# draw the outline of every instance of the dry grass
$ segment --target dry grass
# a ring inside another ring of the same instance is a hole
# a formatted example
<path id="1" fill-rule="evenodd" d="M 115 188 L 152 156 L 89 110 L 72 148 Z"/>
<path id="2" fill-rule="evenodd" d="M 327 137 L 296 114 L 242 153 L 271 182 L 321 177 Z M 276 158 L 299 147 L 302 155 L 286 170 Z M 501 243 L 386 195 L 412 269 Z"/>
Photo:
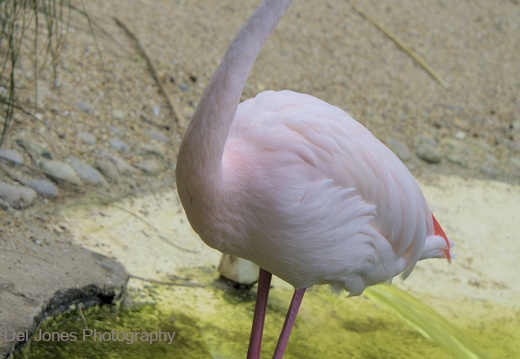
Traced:
<path id="1" fill-rule="evenodd" d="M 57 68 L 56 64 L 64 44 L 71 13 L 74 8 L 69 0 L 0 0 L 0 24 L 1 28 L 0 47 L 0 101 L 2 116 L 1 122 L 3 126 L 1 131 L 0 148 L 7 136 L 16 111 L 21 111 L 30 114 L 38 106 L 38 83 L 39 73 L 45 68 L 51 68 L 55 80 Z M 19 77 L 30 78 L 31 88 L 19 86 Z M 32 96 L 20 96 L 21 93 L 32 93 Z M 32 98 L 32 101 L 26 100 L 22 101 L 21 98 Z"/>

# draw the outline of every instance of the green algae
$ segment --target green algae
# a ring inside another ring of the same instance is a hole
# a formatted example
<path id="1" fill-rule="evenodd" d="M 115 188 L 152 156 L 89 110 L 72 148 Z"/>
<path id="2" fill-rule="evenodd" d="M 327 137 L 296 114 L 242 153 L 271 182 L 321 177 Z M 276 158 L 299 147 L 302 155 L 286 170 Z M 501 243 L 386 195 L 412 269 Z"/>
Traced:
<path id="1" fill-rule="evenodd" d="M 285 358 L 446 358 L 494 357 L 513 358 L 520 355 L 520 315 L 495 318 L 459 318 L 455 326 L 444 319 L 442 330 L 447 332 L 448 339 L 471 349 L 464 354 L 454 355 L 454 350 L 441 345 L 429 333 L 430 327 L 439 329 L 431 316 L 430 309 L 415 299 L 410 300 L 400 295 L 401 291 L 390 287 L 393 298 L 388 298 L 387 287 L 380 287 L 366 296 L 348 298 L 344 295 L 335 296 L 325 287 L 308 289 L 291 337 Z M 231 292 L 214 286 L 211 272 L 200 271 L 194 275 L 199 283 L 206 283 L 206 288 L 167 286 L 153 286 L 129 293 L 131 306 L 90 308 L 84 314 L 89 328 L 104 332 L 176 332 L 172 343 L 137 341 L 130 344 L 120 341 L 32 341 L 18 358 L 245 358 L 255 299 L 253 293 Z M 265 327 L 263 347 L 264 357 L 270 357 L 274 349 L 292 293 L 288 288 L 277 286 L 271 290 Z M 74 312 L 50 320 L 40 329 L 50 332 L 80 332 L 86 327 L 80 314 Z M 419 319 L 424 314 L 421 330 L 416 323 L 410 326 L 410 318 L 403 320 L 407 315 L 398 309 L 399 306 L 413 310 Z M 393 306 L 387 303 L 396 301 Z"/>

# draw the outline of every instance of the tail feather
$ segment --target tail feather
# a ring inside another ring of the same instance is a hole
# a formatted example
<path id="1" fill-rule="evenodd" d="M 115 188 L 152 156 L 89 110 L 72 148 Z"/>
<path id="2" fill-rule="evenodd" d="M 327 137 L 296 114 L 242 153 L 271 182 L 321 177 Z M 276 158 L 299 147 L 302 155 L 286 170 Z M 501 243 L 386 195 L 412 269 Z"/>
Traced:
<path id="1" fill-rule="evenodd" d="M 450 248 L 451 248 L 450 243 L 445 233 L 433 214 L 432 213 L 432 217 L 434 226 L 434 234 L 443 238 L 444 239 L 446 243 L 446 248 L 442 251 L 444 251 L 445 256 L 449 263 L 451 263 L 451 259 Z"/>

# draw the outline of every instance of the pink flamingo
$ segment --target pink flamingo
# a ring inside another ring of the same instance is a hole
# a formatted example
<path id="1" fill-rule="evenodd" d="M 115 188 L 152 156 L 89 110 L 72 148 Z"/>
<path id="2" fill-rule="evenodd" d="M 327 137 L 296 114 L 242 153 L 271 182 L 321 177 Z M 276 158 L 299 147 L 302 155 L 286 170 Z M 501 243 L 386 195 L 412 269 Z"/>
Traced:
<path id="1" fill-rule="evenodd" d="M 239 104 L 240 98 L 250 70 L 263 44 L 290 5 L 291 0 L 265 0 L 235 37 L 206 90 L 189 124 L 180 148 L 176 173 L 178 193 L 191 225 L 206 244 L 223 252 L 250 260 L 261 267 L 248 358 L 259 358 L 271 273 L 293 285 L 295 291 L 273 358 L 282 358 L 299 307 L 306 289 L 319 284 L 329 284 L 336 290 L 346 289 L 352 296 L 361 294 L 366 287 L 387 281 L 402 272 L 404 278 L 412 271 L 418 260 L 433 257 L 450 259 L 450 242 L 433 216 L 417 183 L 401 161 L 365 128 L 340 109 L 309 95 L 288 91 L 266 91 Z"/>

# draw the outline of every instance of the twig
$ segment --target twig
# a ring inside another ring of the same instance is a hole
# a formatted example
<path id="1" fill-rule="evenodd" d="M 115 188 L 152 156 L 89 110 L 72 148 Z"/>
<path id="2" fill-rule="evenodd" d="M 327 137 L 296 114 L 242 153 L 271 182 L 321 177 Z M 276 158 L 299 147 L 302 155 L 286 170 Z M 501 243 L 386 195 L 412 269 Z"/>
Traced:
<path id="1" fill-rule="evenodd" d="M 84 323 L 85 327 L 85 329 L 89 329 L 87 320 L 84 314 L 83 309 L 83 305 L 81 302 L 78 306 L 78 311 Z"/>
<path id="2" fill-rule="evenodd" d="M 167 281 L 158 280 L 150 278 L 147 278 L 131 274 L 129 274 L 129 277 L 143 281 L 159 284 L 164 285 L 178 286 L 191 287 L 197 287 L 202 288 L 206 287 L 205 285 L 194 283 L 179 283 Z"/>
<path id="3" fill-rule="evenodd" d="M 140 43 L 138 39 L 129 29 L 123 22 L 116 17 L 113 18 L 117 25 L 121 27 L 133 41 L 142 57 L 144 58 L 148 66 L 151 73 L 159 87 L 160 91 L 167 101 L 169 107 L 172 113 L 176 119 L 177 125 L 182 129 L 186 129 L 186 121 L 182 113 L 178 108 L 175 103 L 171 100 L 160 80 L 157 72 L 151 60 Z"/>
<path id="4" fill-rule="evenodd" d="M 423 59 L 412 49 L 410 47 L 394 34 L 392 33 L 380 23 L 369 15 L 357 5 L 354 3 L 352 3 L 353 8 L 363 17 L 375 26 L 382 32 L 392 40 L 406 52 L 436 80 L 446 88 L 449 88 L 449 84 Z"/>
<path id="5" fill-rule="evenodd" d="M 160 239 L 172 246 L 182 251 L 190 253 L 199 253 L 199 251 L 195 250 L 188 249 L 178 245 L 172 242 L 162 235 L 158 229 L 153 225 L 145 219 L 137 214 L 121 206 L 120 206 L 113 203 L 109 205 L 111 205 L 123 211 L 128 213 L 134 217 L 141 221 L 149 227 L 153 229 L 158 235 Z"/>

